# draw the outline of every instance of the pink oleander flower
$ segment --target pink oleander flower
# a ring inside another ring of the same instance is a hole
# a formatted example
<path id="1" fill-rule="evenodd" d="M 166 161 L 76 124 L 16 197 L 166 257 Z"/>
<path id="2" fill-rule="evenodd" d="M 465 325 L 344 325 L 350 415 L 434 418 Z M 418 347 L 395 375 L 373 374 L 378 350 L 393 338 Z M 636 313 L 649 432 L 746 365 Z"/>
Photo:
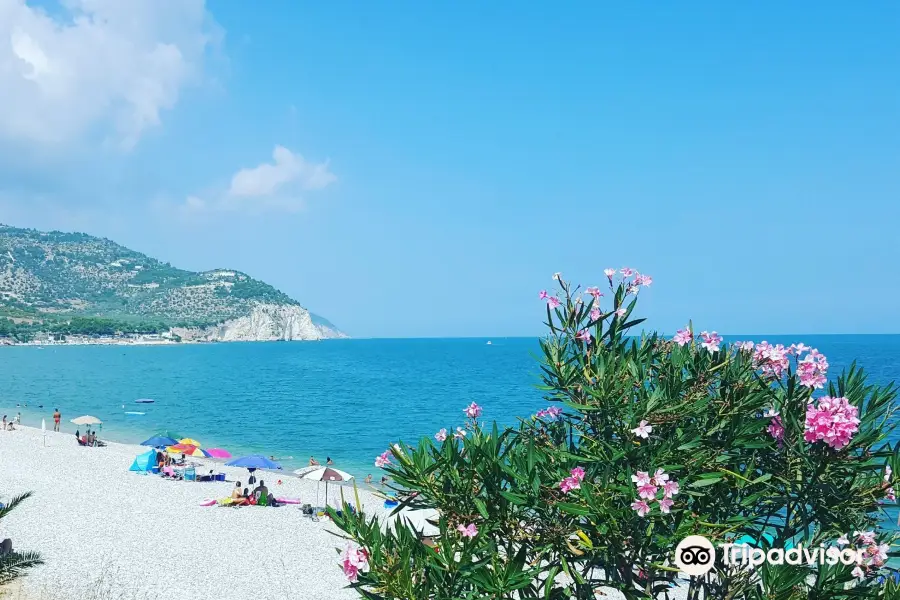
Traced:
<path id="1" fill-rule="evenodd" d="M 839 450 L 848 445 L 852 436 L 859 428 L 858 408 L 854 406 L 844 397 L 833 398 L 825 395 L 815 403 L 808 403 L 806 413 L 804 435 L 805 441 L 812 443 L 819 441 L 823 441 L 833 449 Z"/>
<path id="2" fill-rule="evenodd" d="M 757 368 L 762 370 L 763 374 L 777 378 L 780 378 L 789 365 L 789 358 L 787 350 L 780 344 L 773 346 L 767 342 L 763 341 L 756 345 L 753 356 L 753 363 Z"/>
<path id="3" fill-rule="evenodd" d="M 842 546 L 847 545 L 849 544 L 849 540 L 846 534 L 841 535 L 836 541 L 837 545 Z"/>
<path id="4" fill-rule="evenodd" d="M 341 563 L 345 575 L 350 582 L 357 582 L 359 572 L 368 570 L 368 556 L 366 550 L 361 548 L 356 548 L 348 544 L 341 556 Z"/>
<path id="5" fill-rule="evenodd" d="M 585 471 L 581 466 L 571 469 L 570 474 L 572 477 L 579 481 L 583 481 L 585 475 Z"/>
<path id="6" fill-rule="evenodd" d="M 566 494 L 576 489 L 580 489 L 580 480 L 572 476 L 564 478 L 559 485 L 562 492 Z"/>
<path id="7" fill-rule="evenodd" d="M 587 294 L 592 296 L 596 299 L 599 299 L 599 297 L 603 296 L 603 295 L 598 287 L 589 287 L 585 290 Z"/>
<path id="8" fill-rule="evenodd" d="M 535 415 L 535 417 L 540 418 L 547 418 L 551 420 L 556 420 L 562 413 L 563 411 L 560 407 L 552 406 L 545 409 L 539 410 Z"/>
<path id="9" fill-rule="evenodd" d="M 627 311 L 625 308 L 620 308 L 615 311 L 615 314 L 619 317 L 624 317 Z"/>
<path id="10" fill-rule="evenodd" d="M 631 480 L 638 486 L 646 485 L 651 483 L 652 478 L 648 472 L 638 471 L 636 474 L 631 476 Z"/>
<path id="11" fill-rule="evenodd" d="M 654 428 L 645 420 L 641 420 L 638 427 L 631 430 L 631 431 L 635 436 L 640 438 L 647 439 Z"/>
<path id="12" fill-rule="evenodd" d="M 856 565 L 851 572 L 852 576 L 856 578 L 860 578 L 861 579 L 865 577 L 866 573 L 862 568 L 860 565 Z"/>
<path id="13" fill-rule="evenodd" d="M 791 344 L 787 349 L 787 352 L 798 357 L 802 354 L 810 349 L 810 347 L 802 343 Z"/>
<path id="14" fill-rule="evenodd" d="M 657 469 L 653 476 L 652 481 L 655 485 L 659 486 L 663 486 L 670 478 L 668 474 L 667 475 L 663 469 Z"/>
<path id="15" fill-rule="evenodd" d="M 623 267 L 620 271 L 624 277 L 630 277 L 635 273 L 634 269 L 627 267 Z"/>
<path id="16" fill-rule="evenodd" d="M 390 451 L 386 451 L 377 457 L 376 456 L 375 465 L 378 468 L 382 468 L 386 466 L 391 464 L 390 457 Z"/>
<path id="17" fill-rule="evenodd" d="M 588 330 L 584 329 L 584 330 L 579 331 L 577 335 L 576 334 L 576 339 L 580 340 L 587 344 L 590 344 L 592 340 L 592 335 Z"/>
<path id="18" fill-rule="evenodd" d="M 590 317 L 591 321 L 597 321 L 601 318 L 602 314 L 600 310 L 601 309 L 594 307 L 590 312 Z"/>
<path id="19" fill-rule="evenodd" d="M 894 488 L 890 486 L 889 485 L 886 489 L 886 499 L 890 501 L 891 502 L 896 502 L 896 496 Z"/>
<path id="20" fill-rule="evenodd" d="M 434 436 L 436 440 L 440 442 L 444 442 L 447 438 L 447 428 L 443 428 L 437 432 Z"/>
<path id="21" fill-rule="evenodd" d="M 722 337 L 718 335 L 716 331 L 710 332 L 704 331 L 700 334 L 701 340 L 702 338 L 701 344 L 708 352 L 715 352 L 719 350 L 719 347 L 722 341 Z"/>
<path id="22" fill-rule="evenodd" d="M 542 290 L 539 294 L 539 299 L 544 300 L 548 298 L 549 296 L 548 292 L 546 290 Z"/>
<path id="23" fill-rule="evenodd" d="M 734 346 L 740 351 L 752 351 L 754 347 L 754 343 L 751 341 L 746 341 L 742 342 L 735 342 Z"/>
<path id="24" fill-rule="evenodd" d="M 664 497 L 658 501 L 659 505 L 660 511 L 665 514 L 669 514 L 670 510 L 674 503 L 674 501 L 669 497 Z"/>
<path id="25" fill-rule="evenodd" d="M 876 546 L 873 545 L 870 549 L 872 552 L 873 558 L 873 562 L 875 565 L 880 567 L 886 563 L 888 558 L 888 553 L 890 550 L 890 545 L 882 543 Z"/>
<path id="26" fill-rule="evenodd" d="M 463 410 L 467 417 L 471 419 L 476 419 L 481 416 L 482 412 L 482 408 L 477 403 L 473 402 Z"/>
<path id="27" fill-rule="evenodd" d="M 457 427 L 457 431 L 454 434 L 454 438 L 461 440 L 467 436 L 467 431 L 465 430 L 461 427 Z"/>
<path id="28" fill-rule="evenodd" d="M 884 481 L 886 482 L 890 482 L 892 475 L 892 469 L 888 464 L 885 468 Z"/>
<path id="29" fill-rule="evenodd" d="M 663 484 L 664 497 L 669 498 L 673 496 L 678 494 L 680 490 L 680 485 L 675 481 L 665 481 Z"/>
<path id="30" fill-rule="evenodd" d="M 472 538 L 476 537 L 478 533 L 478 529 L 474 523 L 470 523 L 469 525 L 465 526 L 461 524 L 457 526 L 457 529 L 460 533 L 462 537 Z"/>
<path id="31" fill-rule="evenodd" d="M 604 273 L 608 279 L 612 282 L 612 279 L 616 273 L 616 270 L 612 268 L 606 268 L 605 270 L 604 268 Z"/>
<path id="32" fill-rule="evenodd" d="M 639 290 L 639 286 L 634 284 L 635 283 L 630 283 L 626 288 L 626 294 L 629 295 L 637 295 Z"/>
<path id="33" fill-rule="evenodd" d="M 828 367 L 828 363 L 824 355 L 817 353 L 816 354 L 810 353 L 807 357 L 799 361 L 796 372 L 801 384 L 812 389 L 821 389 L 827 381 L 826 373 Z"/>
<path id="34" fill-rule="evenodd" d="M 555 309 L 559 307 L 560 305 L 560 301 L 555 297 L 550 297 L 547 299 L 547 303 L 550 309 Z"/>
<path id="35" fill-rule="evenodd" d="M 780 443 L 782 442 L 785 432 L 782 421 L 780 416 L 776 413 L 770 422 L 766 429 L 770 436 Z"/>
<path id="36" fill-rule="evenodd" d="M 631 508 L 637 512 L 640 517 L 646 516 L 651 510 L 650 506 L 646 501 L 642 500 L 636 500 L 631 504 Z"/>
<path id="37" fill-rule="evenodd" d="M 657 486 L 649 483 L 642 485 L 637 486 L 638 497 L 649 500 L 653 500 L 656 496 L 658 490 Z"/>
<path id="38" fill-rule="evenodd" d="M 693 338 L 693 334 L 690 328 L 686 327 L 686 328 L 678 330 L 672 340 L 677 343 L 680 347 L 690 343 Z"/>
<path id="39" fill-rule="evenodd" d="M 640 274 L 636 274 L 634 281 L 634 285 L 648 287 L 652 284 L 653 281 L 651 276 Z"/>
<path id="40" fill-rule="evenodd" d="M 865 532 L 861 531 L 855 531 L 854 534 L 859 545 L 874 545 L 876 541 L 876 533 L 873 531 L 869 531 Z"/>

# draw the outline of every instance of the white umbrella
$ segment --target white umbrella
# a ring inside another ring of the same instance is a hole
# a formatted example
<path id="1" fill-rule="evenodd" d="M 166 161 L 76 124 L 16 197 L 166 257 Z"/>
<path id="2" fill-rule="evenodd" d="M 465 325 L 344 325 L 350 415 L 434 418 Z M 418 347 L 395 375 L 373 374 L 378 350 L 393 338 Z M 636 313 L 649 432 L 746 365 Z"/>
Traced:
<path id="1" fill-rule="evenodd" d="M 328 482 L 350 481 L 353 476 L 343 471 L 327 466 L 317 466 L 311 470 L 307 469 L 298 469 L 295 473 L 300 475 L 304 479 L 314 480 L 319 482 L 326 481 L 326 508 L 328 497 Z M 317 488 L 317 505 L 318 503 L 318 486 Z"/>
<path id="2" fill-rule="evenodd" d="M 435 509 L 430 508 L 426 509 L 404 509 L 388 516 L 384 522 L 386 527 L 391 527 L 395 528 L 399 525 L 403 525 L 414 530 L 425 537 L 432 537 L 438 535 L 440 532 L 439 528 L 431 521 L 437 522 L 439 518 L 439 512 Z"/>
<path id="3" fill-rule="evenodd" d="M 70 422 L 74 424 L 81 425 L 87 425 L 102 424 L 101 420 L 93 416 L 88 415 L 84 415 L 71 420 Z"/>
<path id="4" fill-rule="evenodd" d="M 46 420 L 42 418 L 42 423 L 41 430 L 42 430 L 44 446 L 46 446 Z"/>
<path id="5" fill-rule="evenodd" d="M 328 466 L 317 466 L 310 469 L 309 467 L 294 471 L 295 474 L 301 475 L 302 478 L 317 481 L 348 481 L 354 478 L 352 475 L 336 468 Z"/>

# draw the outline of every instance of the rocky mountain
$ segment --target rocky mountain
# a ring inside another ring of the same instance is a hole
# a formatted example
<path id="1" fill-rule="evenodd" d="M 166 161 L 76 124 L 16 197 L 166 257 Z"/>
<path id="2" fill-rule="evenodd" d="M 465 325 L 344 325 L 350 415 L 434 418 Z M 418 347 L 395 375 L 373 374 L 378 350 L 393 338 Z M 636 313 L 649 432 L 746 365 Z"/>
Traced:
<path id="1" fill-rule="evenodd" d="M 177 268 L 107 240 L 80 233 L 46 232 L 0 225 L 0 318 L 5 317 L 6 329 L 69 334 L 146 333 L 159 333 L 170 330 L 186 340 L 225 341 L 260 340 L 301 340 L 346 337 L 330 322 L 309 312 L 296 301 L 277 289 L 244 273 L 228 269 L 194 272 Z"/>

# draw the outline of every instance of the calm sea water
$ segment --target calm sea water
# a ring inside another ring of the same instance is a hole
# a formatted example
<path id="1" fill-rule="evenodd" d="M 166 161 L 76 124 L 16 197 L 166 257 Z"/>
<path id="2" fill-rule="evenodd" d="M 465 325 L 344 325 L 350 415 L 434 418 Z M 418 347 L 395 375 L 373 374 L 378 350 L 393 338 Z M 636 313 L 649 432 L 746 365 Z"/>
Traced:
<path id="1" fill-rule="evenodd" d="M 489 346 L 486 339 L 339 340 L 316 343 L 250 343 L 151 347 L 131 346 L 12 347 L 0 348 L 0 410 L 11 418 L 19 410 L 26 425 L 40 426 L 42 416 L 51 426 L 53 409 L 59 407 L 64 417 L 63 431 L 76 431 L 68 419 L 88 413 L 104 420 L 103 435 L 116 441 L 139 442 L 157 430 L 170 429 L 200 440 L 205 447 L 224 447 L 235 454 L 260 452 L 284 459 L 285 468 L 303 466 L 312 454 L 322 462 L 329 455 L 337 465 L 359 476 L 375 471 L 372 460 L 394 440 L 413 442 L 444 427 L 451 430 L 464 422 L 462 408 L 474 400 L 485 407 L 485 417 L 509 424 L 547 405 L 539 391 L 538 344 L 533 338 L 493 339 Z M 856 359 L 878 384 L 900 379 L 900 335 L 877 336 L 769 336 L 770 343 L 803 341 L 827 354 L 833 376 Z M 137 398 L 155 398 L 155 404 L 134 404 Z M 125 416 L 125 411 L 145 411 L 143 416 Z"/>

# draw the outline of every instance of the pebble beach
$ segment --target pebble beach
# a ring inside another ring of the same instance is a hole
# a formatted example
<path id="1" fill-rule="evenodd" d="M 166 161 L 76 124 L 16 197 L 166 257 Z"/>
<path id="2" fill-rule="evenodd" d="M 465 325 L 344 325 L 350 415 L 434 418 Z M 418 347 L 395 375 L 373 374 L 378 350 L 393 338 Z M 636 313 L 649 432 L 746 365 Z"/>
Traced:
<path id="1" fill-rule="evenodd" d="M 0 523 L 0 538 L 10 538 L 16 550 L 39 550 L 46 564 L 33 569 L 13 587 L 0 590 L 0 597 L 16 600 L 137 600 L 189 598 L 193 600 L 234 600 L 250 598 L 273 600 L 332 600 L 360 598 L 356 592 L 346 588 L 347 582 L 338 564 L 338 552 L 345 544 L 327 518 L 315 522 L 304 516 L 296 504 L 277 507 L 248 507 L 200 506 L 203 499 L 227 497 L 238 479 L 246 486 L 248 471 L 197 458 L 198 472 L 225 472 L 227 482 L 197 482 L 175 481 L 128 471 L 135 457 L 148 449 L 136 445 L 112 443 L 98 448 L 79 447 L 72 433 L 43 433 L 38 429 L 21 427 L 13 431 L 0 431 L 0 479 L 3 483 L 1 502 L 28 490 L 34 494 Z M 276 496 L 298 498 L 304 503 L 316 504 L 317 484 L 283 472 L 256 472 Z M 384 515 L 383 501 L 360 484 L 359 496 L 367 515 Z M 340 490 L 331 484 L 329 496 L 331 505 L 337 504 Z M 353 486 L 342 486 L 347 499 L 352 498 Z M 319 489 L 319 506 L 324 505 L 324 483 Z"/>

